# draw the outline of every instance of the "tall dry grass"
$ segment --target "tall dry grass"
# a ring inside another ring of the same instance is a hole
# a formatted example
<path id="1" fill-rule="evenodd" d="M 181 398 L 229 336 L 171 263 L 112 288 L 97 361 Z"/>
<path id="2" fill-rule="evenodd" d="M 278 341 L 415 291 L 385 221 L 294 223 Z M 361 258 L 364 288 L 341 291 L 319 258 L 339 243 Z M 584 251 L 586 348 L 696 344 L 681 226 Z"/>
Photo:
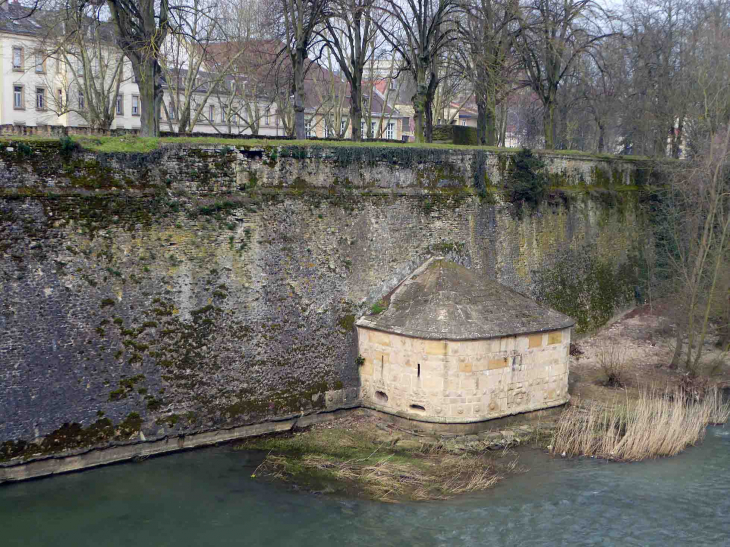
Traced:
<path id="1" fill-rule="evenodd" d="M 504 472 L 515 471 L 516 459 L 500 469 L 484 456 L 470 454 L 450 455 L 434 451 L 417 460 L 409 461 L 389 455 L 380 457 L 374 454 L 365 458 L 340 461 L 317 454 L 306 454 L 300 459 L 293 461 L 285 457 L 269 454 L 254 474 L 261 473 L 273 478 L 284 479 L 292 475 L 299 475 L 307 470 L 323 473 L 336 480 L 358 485 L 370 497 L 379 501 L 392 502 L 408 499 L 416 501 L 447 499 L 459 494 L 489 489 L 502 479 Z"/>
<path id="2" fill-rule="evenodd" d="M 623 461 L 634 461 L 665 456 L 672 456 L 703 439 L 707 425 L 725 423 L 730 415 L 730 405 L 723 402 L 721 394 L 715 389 L 709 391 L 701 401 L 689 401 L 679 390 L 657 391 L 643 391 L 637 400 L 627 401 L 607 407 L 594 404 L 585 408 L 571 405 L 561 416 L 552 445 L 552 452 L 568 456 L 585 455 Z"/>

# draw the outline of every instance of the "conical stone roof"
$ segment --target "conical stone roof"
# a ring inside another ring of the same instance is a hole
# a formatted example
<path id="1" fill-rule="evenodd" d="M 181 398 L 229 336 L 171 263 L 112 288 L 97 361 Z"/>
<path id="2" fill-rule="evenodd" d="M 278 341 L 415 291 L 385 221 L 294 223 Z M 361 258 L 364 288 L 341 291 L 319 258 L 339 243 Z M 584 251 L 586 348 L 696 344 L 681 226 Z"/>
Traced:
<path id="1" fill-rule="evenodd" d="M 541 305 L 529 298 L 493 280 L 482 277 L 467 268 L 441 258 L 432 258 L 417 270 L 395 290 L 391 297 L 388 309 L 380 314 L 365 316 L 356 323 L 363 327 L 425 339 L 470 340 L 491 338 L 556 330 L 574 326 L 574 320 L 563 314 Z"/>

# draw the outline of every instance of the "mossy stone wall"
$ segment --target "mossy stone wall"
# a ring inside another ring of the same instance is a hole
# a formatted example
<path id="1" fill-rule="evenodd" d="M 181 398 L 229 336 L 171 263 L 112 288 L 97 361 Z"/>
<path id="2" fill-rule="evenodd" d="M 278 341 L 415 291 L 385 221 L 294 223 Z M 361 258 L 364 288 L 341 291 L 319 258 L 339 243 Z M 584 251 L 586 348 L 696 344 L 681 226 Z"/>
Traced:
<path id="1" fill-rule="evenodd" d="M 613 173 L 610 188 L 580 184 L 577 173 L 592 171 L 589 160 L 566 159 L 561 168 L 568 180 L 534 211 L 520 211 L 505 201 L 494 183 L 487 194 L 476 192 L 475 172 L 497 177 L 505 158 L 481 152 L 382 148 L 165 148 L 147 155 L 64 153 L 53 142 L 22 149 L 12 145 L 0 145 L 0 377 L 0 460 L 14 460 L 108 443 L 149 440 L 358 404 L 358 365 L 353 321 L 430 256 L 444 255 L 573 314 L 588 329 L 631 300 L 636 276 L 633 247 L 643 231 L 636 190 L 621 190 Z M 612 291 L 595 304 L 583 294 L 597 286 Z M 611 168 L 627 180 L 636 164 L 613 162 Z M 590 256 L 589 263 L 575 267 L 574 255 Z M 596 282 L 583 281 L 587 271 Z"/>

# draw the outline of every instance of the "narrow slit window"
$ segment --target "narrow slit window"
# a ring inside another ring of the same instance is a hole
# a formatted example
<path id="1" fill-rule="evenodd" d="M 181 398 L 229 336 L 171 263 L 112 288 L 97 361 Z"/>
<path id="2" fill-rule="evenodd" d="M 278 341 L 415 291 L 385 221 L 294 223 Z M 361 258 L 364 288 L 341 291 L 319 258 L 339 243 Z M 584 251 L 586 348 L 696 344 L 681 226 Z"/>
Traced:
<path id="1" fill-rule="evenodd" d="M 420 377 L 421 369 L 421 367 L 420 362 L 417 366 L 417 377 Z"/>

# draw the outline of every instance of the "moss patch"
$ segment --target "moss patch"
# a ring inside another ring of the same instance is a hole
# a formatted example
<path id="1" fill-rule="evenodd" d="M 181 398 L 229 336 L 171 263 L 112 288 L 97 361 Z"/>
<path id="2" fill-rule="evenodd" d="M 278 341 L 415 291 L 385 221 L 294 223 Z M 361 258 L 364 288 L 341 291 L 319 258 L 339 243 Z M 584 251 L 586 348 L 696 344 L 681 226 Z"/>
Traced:
<path id="1" fill-rule="evenodd" d="M 22 441 L 7 441 L 0 446 L 0 462 L 12 460 L 18 458 L 26 459 L 54 454 L 65 451 L 98 446 L 113 441 L 122 441 L 129 440 L 139 434 L 143 422 L 141 416 L 137 412 L 132 412 L 116 427 L 110 419 L 103 417 L 85 428 L 80 423 L 66 423 L 45 437 L 37 443 Z"/>
<path id="2" fill-rule="evenodd" d="M 634 255 L 627 261 L 619 265 L 600 259 L 597 250 L 591 246 L 577 250 L 568 250 L 558 261 L 555 267 L 538 271 L 533 273 L 538 298 L 549 306 L 570 316 L 576 320 L 576 332 L 593 331 L 604 324 L 621 308 L 633 303 L 639 281 L 638 256 Z"/>

